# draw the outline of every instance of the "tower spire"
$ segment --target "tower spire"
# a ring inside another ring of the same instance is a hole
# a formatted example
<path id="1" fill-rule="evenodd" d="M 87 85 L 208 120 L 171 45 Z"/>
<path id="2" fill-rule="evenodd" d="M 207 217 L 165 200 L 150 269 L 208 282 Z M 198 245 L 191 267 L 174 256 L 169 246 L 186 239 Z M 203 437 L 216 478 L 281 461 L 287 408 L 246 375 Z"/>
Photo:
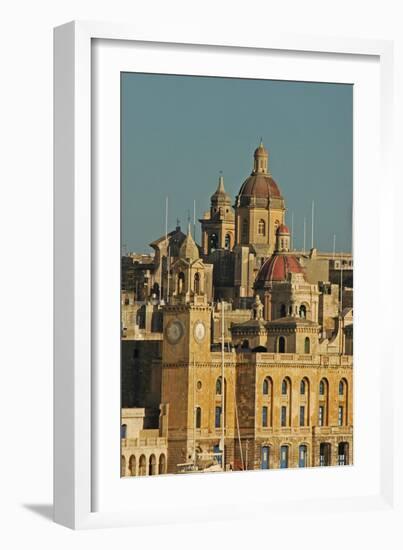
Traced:
<path id="1" fill-rule="evenodd" d="M 224 183 L 224 179 L 222 171 L 218 172 L 220 173 L 217 190 L 216 193 L 221 193 L 219 194 L 225 193 Z"/>

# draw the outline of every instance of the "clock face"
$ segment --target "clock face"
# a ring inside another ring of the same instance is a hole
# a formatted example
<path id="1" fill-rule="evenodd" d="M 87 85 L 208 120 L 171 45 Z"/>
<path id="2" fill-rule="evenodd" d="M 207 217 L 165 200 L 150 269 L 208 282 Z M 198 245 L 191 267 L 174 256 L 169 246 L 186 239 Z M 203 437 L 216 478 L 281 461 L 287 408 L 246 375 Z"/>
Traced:
<path id="1" fill-rule="evenodd" d="M 169 342 L 173 344 L 177 343 L 181 338 L 183 335 L 184 331 L 183 326 L 181 322 L 177 320 L 174 320 L 169 323 L 166 329 L 166 334 Z"/>
<path id="2" fill-rule="evenodd" d="M 204 340 L 206 333 L 206 329 L 205 325 L 202 321 L 198 321 L 195 323 L 194 330 L 194 336 L 197 341 L 200 342 Z"/>

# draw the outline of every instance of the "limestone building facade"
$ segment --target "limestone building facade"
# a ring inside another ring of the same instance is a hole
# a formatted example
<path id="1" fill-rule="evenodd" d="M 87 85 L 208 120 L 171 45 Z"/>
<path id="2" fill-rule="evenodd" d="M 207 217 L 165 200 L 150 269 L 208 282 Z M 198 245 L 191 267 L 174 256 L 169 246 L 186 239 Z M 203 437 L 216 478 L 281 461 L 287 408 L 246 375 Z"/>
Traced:
<path id="1" fill-rule="evenodd" d="M 223 176 L 219 177 L 218 187 L 211 197 L 210 209 L 201 220 L 202 242 L 198 247 L 189 229 L 186 235 L 179 228 L 151 244 L 155 251 L 152 267 L 147 261 L 148 287 L 122 291 L 122 421 L 143 407 L 149 430 L 160 430 L 159 446 L 165 449 L 164 473 L 180 473 L 185 466 L 199 471 L 215 466 L 227 470 L 238 470 L 343 465 L 353 464 L 353 266 L 351 254 L 293 250 L 291 233 L 285 223 L 285 200 L 269 169 L 269 155 L 262 142 L 254 152 L 252 174 L 243 182 L 233 204 L 225 189 Z M 126 443 L 122 448 L 126 475 L 130 454 Z"/>

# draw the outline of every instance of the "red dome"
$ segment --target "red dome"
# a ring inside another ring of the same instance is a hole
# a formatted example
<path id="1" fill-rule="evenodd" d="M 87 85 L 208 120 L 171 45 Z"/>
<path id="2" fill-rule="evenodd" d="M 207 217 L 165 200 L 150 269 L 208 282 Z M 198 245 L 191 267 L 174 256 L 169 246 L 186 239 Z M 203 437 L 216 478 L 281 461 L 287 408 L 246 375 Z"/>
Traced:
<path id="1" fill-rule="evenodd" d="M 281 198 L 280 191 L 276 183 L 272 177 L 266 174 L 254 174 L 247 178 L 242 185 L 239 193 L 239 197 L 250 197 L 263 198 L 268 199 L 272 197 Z"/>
<path id="2" fill-rule="evenodd" d="M 280 234 L 290 234 L 289 228 L 286 225 L 282 224 L 277 228 L 277 233 Z"/>
<path id="3" fill-rule="evenodd" d="M 256 280 L 256 285 L 264 285 L 265 282 L 278 281 L 286 281 L 289 273 L 304 273 L 303 269 L 295 255 L 281 254 L 274 254 L 264 262 L 257 275 Z"/>

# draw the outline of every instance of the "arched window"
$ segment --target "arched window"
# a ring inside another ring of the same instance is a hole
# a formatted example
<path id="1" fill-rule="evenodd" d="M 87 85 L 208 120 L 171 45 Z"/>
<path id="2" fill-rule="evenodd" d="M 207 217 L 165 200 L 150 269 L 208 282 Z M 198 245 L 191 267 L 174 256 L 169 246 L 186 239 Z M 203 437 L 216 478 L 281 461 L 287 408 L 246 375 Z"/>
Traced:
<path id="1" fill-rule="evenodd" d="M 306 467 L 307 465 L 307 455 L 308 457 L 307 450 L 307 446 L 305 445 L 300 445 L 299 448 L 299 467 Z"/>
<path id="2" fill-rule="evenodd" d="M 262 219 L 260 219 L 258 223 L 258 234 L 262 236 L 265 236 L 266 232 L 266 225 L 264 220 Z"/>
<path id="3" fill-rule="evenodd" d="M 310 352 L 310 340 L 307 336 L 305 339 L 304 346 L 304 352 L 305 354 L 309 354 Z"/>
<path id="4" fill-rule="evenodd" d="M 155 294 L 156 297 L 159 298 L 160 292 L 159 284 L 157 282 L 153 284 L 152 294 Z"/>
<path id="5" fill-rule="evenodd" d="M 216 393 L 217 395 L 221 395 L 222 393 L 222 381 L 221 377 L 219 377 L 216 382 Z"/>
<path id="6" fill-rule="evenodd" d="M 306 307 L 303 303 L 299 308 L 299 316 L 302 318 L 306 318 L 306 314 L 307 312 Z"/>
<path id="7" fill-rule="evenodd" d="M 325 395 L 325 381 L 323 380 L 321 380 L 319 386 L 319 393 L 322 397 L 323 396 Z"/>
<path id="8" fill-rule="evenodd" d="M 130 476 L 136 476 L 136 459 L 134 455 L 131 455 L 129 462 L 129 466 Z"/>
<path id="9" fill-rule="evenodd" d="M 248 223 L 247 219 L 244 219 L 242 223 L 242 236 L 243 240 L 247 240 L 248 236 Z"/>
<path id="10" fill-rule="evenodd" d="M 340 442 L 338 445 L 338 465 L 348 465 L 349 461 L 348 462 L 349 455 L 349 446 L 347 442 Z"/>
<path id="11" fill-rule="evenodd" d="M 280 309 L 280 317 L 283 318 L 281 317 L 286 317 L 287 313 L 286 309 L 286 305 L 285 304 L 281 304 Z"/>
<path id="12" fill-rule="evenodd" d="M 331 464 L 331 447 L 330 443 L 320 443 L 319 466 L 330 466 Z"/>
<path id="13" fill-rule="evenodd" d="M 230 234 L 226 234 L 225 237 L 225 249 L 229 250 L 231 247 L 231 238 Z"/>
<path id="14" fill-rule="evenodd" d="M 127 426 L 126 424 L 122 424 L 121 427 L 121 438 L 124 439 L 127 437 Z"/>
<path id="15" fill-rule="evenodd" d="M 158 473 L 161 474 L 165 474 L 166 472 L 166 458 L 164 454 L 161 454 L 159 458 L 159 464 Z"/>
<path id="16" fill-rule="evenodd" d="M 265 395 L 269 395 L 270 387 L 270 382 L 268 378 L 266 378 L 263 383 L 263 394 Z"/>
<path id="17" fill-rule="evenodd" d="M 200 407 L 196 407 L 196 428 L 199 429 L 201 428 L 201 409 Z"/>
<path id="18" fill-rule="evenodd" d="M 249 349 L 249 340 L 243 340 L 242 345 L 241 343 L 241 348 L 246 350 Z"/>
<path id="19" fill-rule="evenodd" d="M 180 272 L 178 276 L 178 286 L 177 290 L 178 294 L 182 294 L 184 292 L 185 284 L 185 274 L 182 272 Z"/>
<path id="20" fill-rule="evenodd" d="M 147 475 L 146 464 L 146 459 L 145 455 L 141 455 L 139 461 L 139 476 L 145 476 Z"/>
<path id="21" fill-rule="evenodd" d="M 197 294 L 201 293 L 200 292 L 200 274 L 197 272 L 194 276 L 194 292 Z"/>
<path id="22" fill-rule="evenodd" d="M 278 339 L 278 353 L 285 353 L 286 347 L 286 342 L 285 337 L 281 336 Z"/>
<path id="23" fill-rule="evenodd" d="M 156 475 L 157 472 L 156 467 L 156 458 L 154 454 L 152 454 L 149 459 L 149 475 Z"/>
<path id="24" fill-rule="evenodd" d="M 282 445 L 280 449 L 280 468 L 288 468 L 288 461 L 289 449 L 288 445 Z"/>
<path id="25" fill-rule="evenodd" d="M 218 238 L 217 234 L 214 233 L 210 235 L 209 240 L 209 252 L 212 252 L 218 248 Z"/>
<path id="26" fill-rule="evenodd" d="M 339 394 L 340 396 L 344 396 L 345 392 L 345 382 L 342 378 L 339 383 Z"/>
<path id="27" fill-rule="evenodd" d="M 282 384 L 282 395 L 287 395 L 288 393 L 288 383 L 287 379 L 283 379 Z"/>
<path id="28" fill-rule="evenodd" d="M 121 477 L 124 477 L 126 474 L 126 460 L 124 456 L 122 454 L 121 459 Z"/>
<path id="29" fill-rule="evenodd" d="M 261 456 L 261 469 L 269 469 L 269 457 L 270 455 L 268 446 L 264 446 L 262 447 Z"/>
<path id="30" fill-rule="evenodd" d="M 301 380 L 300 385 L 300 393 L 301 395 L 305 395 L 306 389 L 306 384 L 305 380 Z"/>

